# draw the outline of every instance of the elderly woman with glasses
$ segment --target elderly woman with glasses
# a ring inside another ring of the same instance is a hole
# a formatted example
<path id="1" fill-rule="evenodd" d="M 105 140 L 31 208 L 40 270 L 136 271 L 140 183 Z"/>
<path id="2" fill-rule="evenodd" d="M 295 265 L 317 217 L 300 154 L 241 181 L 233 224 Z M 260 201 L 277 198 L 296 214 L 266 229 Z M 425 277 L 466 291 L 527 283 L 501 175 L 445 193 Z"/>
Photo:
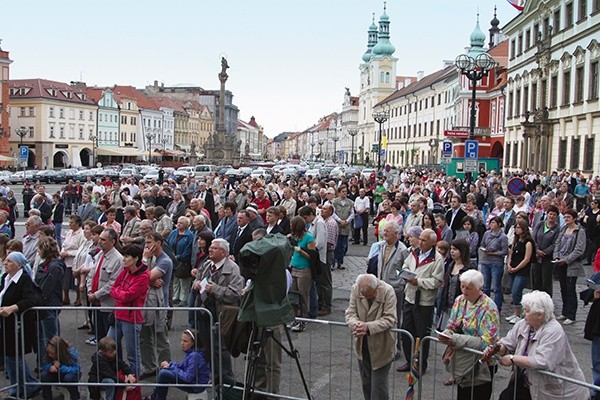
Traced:
<path id="1" fill-rule="evenodd" d="M 34 396 L 41 390 L 31 372 L 25 360 L 25 355 L 32 352 L 37 343 L 37 335 L 36 316 L 34 312 L 27 312 L 24 316 L 23 321 L 24 325 L 19 326 L 17 322 L 27 310 L 35 306 L 40 294 L 31 277 L 31 269 L 25 256 L 19 252 L 12 252 L 5 258 L 5 272 L 0 279 L 0 356 L 4 358 L 5 367 L 10 383 L 9 395 L 25 398 L 30 398 Z M 22 331 L 27 333 L 24 337 L 24 343 L 20 340 Z"/>
<path id="2" fill-rule="evenodd" d="M 524 310 L 524 319 L 518 321 L 505 337 L 500 340 L 497 345 L 488 347 L 484 353 L 483 360 L 488 359 L 494 354 L 500 355 L 500 365 L 514 368 L 508 386 L 500 395 L 499 400 L 522 399 L 537 399 L 552 400 L 575 399 L 588 399 L 590 394 L 587 388 L 576 384 L 542 374 L 537 371 L 548 371 L 583 382 L 585 378 L 576 358 L 571 349 L 568 337 L 554 315 L 554 306 L 551 298 L 546 292 L 534 291 L 524 295 L 521 302 Z"/>

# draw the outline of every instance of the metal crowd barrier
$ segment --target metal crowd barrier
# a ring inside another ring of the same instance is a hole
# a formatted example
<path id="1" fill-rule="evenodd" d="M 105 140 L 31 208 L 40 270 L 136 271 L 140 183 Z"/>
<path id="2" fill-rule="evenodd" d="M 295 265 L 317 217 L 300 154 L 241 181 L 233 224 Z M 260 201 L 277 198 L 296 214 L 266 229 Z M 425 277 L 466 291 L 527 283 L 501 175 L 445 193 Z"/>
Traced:
<path id="1" fill-rule="evenodd" d="M 363 399 L 361 380 L 354 348 L 354 339 L 350 330 L 344 322 L 297 318 L 307 324 L 303 332 L 290 334 L 294 345 L 299 354 L 300 363 L 313 399 Z M 419 372 L 409 386 L 408 373 L 398 373 L 395 368 L 406 362 L 404 355 L 394 361 L 389 374 L 390 399 L 406 399 L 410 388 L 415 399 L 450 399 L 456 397 L 456 386 L 445 386 L 441 383 L 452 374 L 445 372 L 441 357 L 445 348 L 436 337 L 427 336 L 420 341 Z M 103 385 L 98 383 L 88 383 L 88 374 L 91 363 L 89 354 L 97 351 L 97 346 L 87 346 L 84 342 L 87 333 L 74 329 L 85 321 L 84 314 L 89 311 L 115 311 L 116 307 L 61 307 L 60 336 L 78 349 L 82 375 L 79 383 L 60 382 L 56 383 L 40 383 L 40 385 L 77 386 L 81 389 Z M 159 386 L 170 387 L 169 399 L 186 399 L 186 394 L 174 387 L 203 387 L 209 398 L 226 398 L 215 381 L 223 382 L 220 368 L 216 367 L 215 361 L 221 358 L 222 337 L 218 329 L 211 329 L 208 334 L 212 342 L 217 344 L 210 350 L 211 382 L 203 385 L 189 384 L 158 384 L 147 380 L 137 383 L 144 391 Z M 168 308 L 153 307 L 140 309 L 148 311 L 173 311 L 172 325 L 169 334 L 172 361 L 182 361 L 185 354 L 176 348 L 180 333 L 198 320 L 188 318 L 196 315 L 200 311 L 206 313 L 211 327 L 219 327 L 208 310 L 191 307 L 176 307 Z M 255 390 L 255 393 L 267 395 L 273 398 L 295 400 L 306 399 L 294 360 L 283 353 L 281 365 L 281 382 L 277 393 Z M 238 383 L 231 386 L 238 391 L 236 396 L 241 396 L 248 359 L 244 354 L 232 360 L 232 368 Z M 509 368 L 499 366 L 492 382 L 493 392 L 492 398 L 496 398 L 503 389 L 508 386 Z M 535 372 L 591 389 L 600 391 L 600 387 L 546 371 Z M 398 329 L 390 329 L 411 343 L 409 362 L 413 365 L 415 341 L 408 331 Z M 26 371 L 23 363 L 16 385 L 10 386 L 0 379 L 0 393 L 7 393 L 17 387 Z M 37 307 L 20 314 L 20 325 L 30 313 L 36 313 L 36 319 L 41 311 L 57 309 L 52 307 Z M 423 374 L 422 349 L 427 345 L 431 346 L 428 363 L 427 373 Z M 39 363 L 41 355 L 28 354 L 24 358 L 33 370 Z M 22 346 L 28 333 L 22 330 L 14 335 L 20 335 Z M 468 352 L 481 355 L 480 350 L 462 349 Z M 138 308 L 118 308 L 122 310 L 141 310 Z M 115 387 L 131 386 L 127 384 L 115 384 Z M 157 360 L 157 369 L 161 360 Z"/>

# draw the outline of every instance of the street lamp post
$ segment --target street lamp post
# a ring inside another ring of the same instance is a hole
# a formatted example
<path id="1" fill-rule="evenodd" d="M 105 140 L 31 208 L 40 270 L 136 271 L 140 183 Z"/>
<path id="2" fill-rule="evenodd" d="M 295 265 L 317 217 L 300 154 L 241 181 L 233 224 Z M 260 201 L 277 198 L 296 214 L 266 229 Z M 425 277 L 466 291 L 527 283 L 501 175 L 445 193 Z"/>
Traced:
<path id="1" fill-rule="evenodd" d="M 351 137 L 351 150 L 350 165 L 353 166 L 354 158 L 354 139 L 357 134 L 358 134 L 358 130 L 356 129 L 350 129 L 349 128 L 348 133 Z"/>
<path id="2" fill-rule="evenodd" d="M 476 113 L 476 109 L 475 105 L 476 101 L 476 88 L 477 82 L 487 75 L 496 65 L 495 60 L 485 52 L 478 55 L 474 58 L 466 54 L 462 54 L 457 57 L 455 61 L 455 65 L 461 72 L 465 76 L 470 80 L 472 88 L 471 99 L 470 120 L 469 139 L 473 140 L 475 136 Z M 472 182 L 472 173 L 468 171 L 465 175 L 465 182 Z"/>
<path id="3" fill-rule="evenodd" d="M 319 144 L 320 153 L 319 153 L 321 160 L 323 156 L 322 151 L 322 147 L 324 143 L 324 141 L 323 140 L 319 140 L 318 144 Z"/>
<path id="4" fill-rule="evenodd" d="M 147 138 L 148 144 L 148 148 L 149 156 L 148 163 L 150 166 L 151 162 L 151 155 L 152 141 L 155 137 L 155 133 L 153 132 L 152 132 L 151 128 L 147 128 L 146 138 Z"/>
<path id="5" fill-rule="evenodd" d="M 332 161 L 337 164 L 338 159 L 337 154 L 337 142 L 339 139 L 339 138 L 335 132 L 333 138 L 332 136 L 332 140 L 334 143 L 334 147 L 333 152 Z"/>
<path id="6" fill-rule="evenodd" d="M 26 134 L 30 131 L 26 128 L 21 127 L 16 129 L 15 132 L 20 138 L 20 146 L 19 148 L 23 147 L 23 139 Z M 22 162 L 23 176 L 24 181 L 25 179 L 25 166 L 28 162 L 28 160 L 25 160 L 25 162 Z"/>
<path id="7" fill-rule="evenodd" d="M 311 145 L 311 161 L 314 161 L 314 148 L 315 144 L 313 140 L 310 145 Z"/>
<path id="8" fill-rule="evenodd" d="M 163 147 L 163 152 L 161 160 L 162 163 L 166 149 L 166 144 L 168 141 L 168 139 L 167 138 L 163 136 L 163 138 L 161 140 Z"/>
<path id="9" fill-rule="evenodd" d="M 93 149 L 92 154 L 92 163 L 91 167 L 94 168 L 96 164 L 96 154 L 97 142 L 98 136 L 96 135 L 90 135 L 89 139 L 92 141 L 92 145 Z"/>
<path id="10" fill-rule="evenodd" d="M 382 127 L 383 123 L 387 121 L 389 116 L 388 112 L 386 111 L 381 111 L 379 112 L 374 112 L 372 116 L 375 121 L 379 124 L 378 145 L 378 154 L 377 158 L 378 162 L 377 167 L 378 172 L 382 171 L 381 170 L 381 153 L 382 131 Z"/>

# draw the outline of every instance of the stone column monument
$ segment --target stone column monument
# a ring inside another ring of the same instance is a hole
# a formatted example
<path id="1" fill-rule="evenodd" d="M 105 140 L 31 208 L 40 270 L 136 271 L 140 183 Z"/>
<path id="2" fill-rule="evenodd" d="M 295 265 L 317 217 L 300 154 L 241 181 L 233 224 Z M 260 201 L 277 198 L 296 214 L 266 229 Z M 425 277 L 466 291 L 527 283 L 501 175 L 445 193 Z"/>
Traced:
<path id="1" fill-rule="evenodd" d="M 225 124 L 225 84 L 229 76 L 226 71 L 229 67 L 227 60 L 222 56 L 221 63 L 221 71 L 218 75 L 220 82 L 219 113 L 219 117 L 217 123 L 216 131 L 211 134 L 208 141 L 204 144 L 205 156 L 205 161 L 208 163 L 218 165 L 239 163 L 239 149 L 240 145 L 239 140 L 235 137 L 235 133 L 228 133 Z"/>

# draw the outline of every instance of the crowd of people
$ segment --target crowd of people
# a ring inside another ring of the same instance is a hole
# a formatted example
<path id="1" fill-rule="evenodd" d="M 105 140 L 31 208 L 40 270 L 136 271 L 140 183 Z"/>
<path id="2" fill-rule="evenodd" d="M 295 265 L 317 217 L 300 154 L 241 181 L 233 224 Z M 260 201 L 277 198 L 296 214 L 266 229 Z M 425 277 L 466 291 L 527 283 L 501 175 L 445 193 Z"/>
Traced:
<path id="1" fill-rule="evenodd" d="M 564 334 L 561 326 L 577 322 L 576 282 L 584 273 L 584 263 L 595 262 L 600 242 L 600 209 L 594 196 L 596 182 L 588 182 L 578 174 L 525 175 L 529 188 L 517 197 L 503 193 L 500 176 L 482 174 L 469 185 L 437 172 L 407 170 L 395 177 L 361 176 L 321 179 L 308 176 L 236 179 L 225 176 L 160 181 L 127 179 L 69 182 L 57 193 L 48 195 L 43 185 L 24 184 L 23 193 L 26 234 L 16 239 L 14 225 L 18 212 L 13 192 L 6 190 L 0 201 L 0 255 L 4 277 L 0 283 L 0 298 L 4 364 L 12 384 L 22 383 L 10 393 L 28 394 L 43 390 L 34 375 L 15 352 L 38 352 L 39 380 L 55 379 L 62 365 L 76 364 L 76 346 L 61 339 L 60 305 L 137 308 L 112 312 L 92 309 L 81 327 L 92 335 L 85 342 L 98 348 L 95 365 L 88 375 L 88 381 L 134 383 L 154 376 L 160 382 L 204 384 L 211 379 L 235 379 L 228 349 L 212 340 L 215 327 L 200 307 L 216 317 L 224 306 L 239 306 L 246 281 L 238 268 L 240 251 L 246 244 L 267 234 L 286 234 L 294 250 L 289 267 L 291 290 L 300 293 L 296 316 L 306 318 L 327 317 L 332 311 L 332 273 L 344 274 L 348 246 L 371 245 L 366 268 L 371 277 L 359 276 L 346 317 L 356 338 L 362 377 L 377 383 L 364 385 L 366 398 L 381 398 L 387 387 L 380 385 L 395 358 L 405 357 L 398 371 L 409 371 L 412 349 L 407 337 L 386 336 L 378 347 L 376 336 L 391 327 L 401 327 L 418 339 L 430 335 L 433 326 L 449 335 L 444 341 L 451 348 L 471 347 L 482 351 L 500 344 L 497 331 L 505 294 L 511 294 L 513 312 L 507 318 L 516 330 L 538 329 L 531 324 L 531 315 L 545 314 L 543 323 Z M 174 306 L 191 308 L 188 315 L 189 329 L 182 333 L 183 363 L 173 363 L 168 336 Z M 23 318 L 32 328 L 23 346 L 16 346 L 15 317 L 37 304 L 57 307 L 52 310 Z M 491 358 L 489 372 L 477 382 L 455 373 L 449 382 L 459 384 L 459 398 L 467 398 L 479 384 L 487 385 L 494 372 Z M 563 310 L 557 318 L 549 309 L 555 280 L 559 282 Z M 600 332 L 592 331 L 595 375 L 600 376 Z M 209 360 L 212 352 L 216 353 L 214 378 L 192 360 Z M 519 348 L 509 336 L 497 354 L 515 354 Z M 541 306 L 526 303 L 525 287 L 533 289 Z M 515 364 L 541 369 L 555 366 L 522 361 L 515 356 Z M 377 320 L 386 319 L 374 327 L 370 308 L 379 297 Z M 423 346 L 421 371 L 427 372 L 428 345 Z M 306 329 L 305 322 L 294 321 L 289 328 L 299 333 Z M 66 368 L 65 381 L 81 374 L 80 370 Z M 160 386 L 149 397 L 153 399 L 167 398 Z M 102 375 L 104 362 L 111 365 L 112 376 Z M 475 391 L 489 399 L 487 386 Z M 165 311 L 147 311 L 142 307 L 159 307 Z M 74 386 L 70 386 L 72 398 L 78 398 Z M 375 236 L 369 236 L 369 226 L 374 226 Z M 534 345 L 524 350 L 532 357 Z"/>

